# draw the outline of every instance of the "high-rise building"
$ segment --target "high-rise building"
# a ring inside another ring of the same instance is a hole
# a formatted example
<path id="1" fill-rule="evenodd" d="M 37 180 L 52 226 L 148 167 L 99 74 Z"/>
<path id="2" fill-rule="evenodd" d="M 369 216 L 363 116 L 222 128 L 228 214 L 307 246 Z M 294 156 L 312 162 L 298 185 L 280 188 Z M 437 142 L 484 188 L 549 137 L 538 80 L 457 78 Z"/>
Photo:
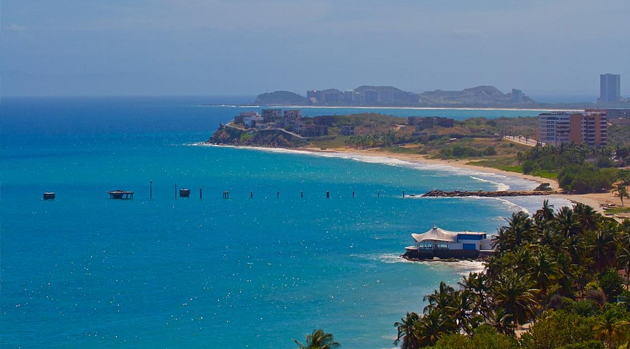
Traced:
<path id="1" fill-rule="evenodd" d="M 551 113 L 544 113 L 539 115 L 539 142 L 556 146 L 560 145 L 560 144 L 569 142 L 570 124 L 570 114 L 562 112 L 553 112 Z"/>
<path id="2" fill-rule="evenodd" d="M 512 89 L 511 100 L 512 103 L 516 103 L 519 104 L 523 103 L 524 97 L 523 91 L 518 89 Z"/>
<path id="3" fill-rule="evenodd" d="M 600 113 L 592 112 L 594 113 L 574 114 L 570 115 L 570 136 L 569 138 L 571 142 L 582 143 L 592 146 L 605 146 L 607 143 L 607 117 L 605 113 Z"/>
<path id="4" fill-rule="evenodd" d="M 616 102 L 620 100 L 620 74 L 600 74 L 600 96 L 598 100 L 600 102 Z"/>
<path id="5" fill-rule="evenodd" d="M 607 119 L 606 114 L 598 111 L 570 114 L 561 112 L 559 113 L 544 113 L 539 115 L 539 141 L 546 144 L 557 146 L 563 143 L 567 143 L 571 142 L 593 146 L 605 146 L 607 143 Z"/>

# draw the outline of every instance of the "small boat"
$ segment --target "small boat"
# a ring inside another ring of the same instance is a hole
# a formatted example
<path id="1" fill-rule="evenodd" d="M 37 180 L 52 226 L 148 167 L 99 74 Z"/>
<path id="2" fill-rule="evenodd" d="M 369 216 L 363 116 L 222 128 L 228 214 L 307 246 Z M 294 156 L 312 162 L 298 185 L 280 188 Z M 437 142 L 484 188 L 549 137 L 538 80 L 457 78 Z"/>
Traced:
<path id="1" fill-rule="evenodd" d="M 437 258 L 442 259 L 475 259 L 484 254 L 490 254 L 493 252 L 491 244 L 492 239 L 489 239 L 486 232 L 469 232 L 471 231 L 457 232 L 448 231 L 433 225 L 433 228 L 426 232 L 421 234 L 415 233 L 411 234 L 415 242 L 413 246 L 406 247 L 406 253 L 402 256 L 409 259 L 420 260 L 433 259 Z"/>

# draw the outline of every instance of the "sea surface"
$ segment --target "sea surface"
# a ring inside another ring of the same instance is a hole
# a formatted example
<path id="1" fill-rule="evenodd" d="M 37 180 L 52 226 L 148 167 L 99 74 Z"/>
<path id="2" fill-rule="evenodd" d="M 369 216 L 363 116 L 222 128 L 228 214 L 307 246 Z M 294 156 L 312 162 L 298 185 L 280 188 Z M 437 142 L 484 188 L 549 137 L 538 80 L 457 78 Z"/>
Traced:
<path id="1" fill-rule="evenodd" d="M 481 263 L 414 263 L 398 257 L 412 241 L 410 233 L 427 231 L 435 224 L 445 229 L 495 232 L 513 211 L 534 211 L 542 204 L 539 198 L 498 199 L 484 198 L 423 198 L 408 196 L 434 189 L 484 190 L 533 188 L 534 183 L 509 177 L 434 165 L 419 165 L 382 157 L 371 158 L 348 154 L 320 155 L 279 150 L 245 149 L 196 145 L 239 112 L 261 108 L 232 106 L 248 100 L 224 97 L 192 98 L 3 98 L 0 102 L 0 233 L 1 278 L 0 347 L 9 348 L 295 348 L 292 339 L 304 340 L 305 334 L 319 327 L 334 334 L 344 348 L 392 348 L 396 330 L 392 325 L 409 311 L 422 312 L 423 298 L 443 281 L 454 284 L 462 275 L 482 269 Z M 368 109 L 390 115 L 447 116 L 456 118 L 537 115 L 538 111 Z M 354 108 L 309 108 L 305 115 L 356 113 Z M 109 200 L 107 191 L 117 189 L 135 191 L 134 200 Z M 176 188 L 190 188 L 191 198 L 176 198 Z M 55 201 L 41 200 L 45 191 L 56 192 Z M 567 202 L 555 199 L 556 207 Z"/>

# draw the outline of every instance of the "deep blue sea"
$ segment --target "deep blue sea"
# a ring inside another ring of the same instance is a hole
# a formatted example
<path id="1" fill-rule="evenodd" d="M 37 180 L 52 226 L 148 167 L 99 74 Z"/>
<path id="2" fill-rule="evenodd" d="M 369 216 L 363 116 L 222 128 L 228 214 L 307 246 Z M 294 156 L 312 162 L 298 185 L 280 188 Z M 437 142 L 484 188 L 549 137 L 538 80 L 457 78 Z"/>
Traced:
<path id="1" fill-rule="evenodd" d="M 410 311 L 422 312 L 423 298 L 443 280 L 454 284 L 462 274 L 482 268 L 479 263 L 412 263 L 398 257 L 412 241 L 410 234 L 430 229 L 433 223 L 449 230 L 495 231 L 514 210 L 535 210 L 542 200 L 535 198 L 512 200 L 402 197 L 401 193 L 421 193 L 434 188 L 470 190 L 504 188 L 523 189 L 535 186 L 529 181 L 438 166 L 416 165 L 384 158 L 368 158 L 342 154 L 333 156 L 194 145 L 207 139 L 220 122 L 227 122 L 240 111 L 260 109 L 229 106 L 246 100 L 235 98 L 3 98 L 0 102 L 0 208 L 1 284 L 0 343 L 3 348 L 291 348 L 316 327 L 332 333 L 344 348 L 391 348 L 396 332 L 393 323 Z M 374 111 L 395 115 L 434 115 L 456 117 L 538 115 L 538 111 L 440 110 L 380 109 Z M 135 199 L 125 201 L 108 199 L 107 191 L 115 189 L 134 190 Z M 340 108 L 326 109 L 310 108 L 305 115 L 354 113 L 356 109 Z M 190 199 L 175 197 L 175 186 L 192 189 Z M 45 191 L 55 191 L 55 201 L 41 200 Z M 230 191 L 230 199 L 223 199 L 222 191 Z M 148 196 L 153 181 L 153 200 Z"/>

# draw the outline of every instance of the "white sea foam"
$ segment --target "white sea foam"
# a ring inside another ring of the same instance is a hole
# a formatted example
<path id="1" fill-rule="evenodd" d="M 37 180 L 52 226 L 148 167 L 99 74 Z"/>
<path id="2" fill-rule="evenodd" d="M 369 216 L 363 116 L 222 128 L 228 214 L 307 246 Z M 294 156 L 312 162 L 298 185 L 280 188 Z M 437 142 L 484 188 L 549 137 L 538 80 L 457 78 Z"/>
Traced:
<path id="1" fill-rule="evenodd" d="M 403 258 L 398 254 L 392 253 L 384 253 L 382 254 L 353 254 L 349 256 L 351 257 L 380 262 L 387 264 L 396 264 L 400 263 L 409 264 L 417 264 L 440 269 L 447 268 L 452 271 L 453 269 L 459 275 L 467 275 L 471 272 L 478 272 L 483 271 L 485 267 L 483 262 L 463 260 L 455 262 L 449 261 L 430 260 L 428 261 L 414 261 Z"/>
<path id="2" fill-rule="evenodd" d="M 506 191 L 510 189 L 510 186 L 507 184 L 499 182 L 472 176 L 469 177 L 471 178 L 478 181 L 490 183 L 494 184 L 498 188 L 495 190 L 500 191 Z"/>
<path id="3" fill-rule="evenodd" d="M 513 189 L 518 190 L 531 190 L 539 184 L 530 180 L 498 173 L 485 172 L 466 168 L 460 168 L 445 164 L 425 163 L 402 160 L 386 156 L 372 155 L 362 155 L 349 152 L 331 152 L 323 151 L 319 152 L 313 151 L 278 148 L 256 147 L 244 147 L 228 145 L 215 145 L 203 143 L 194 143 L 188 145 L 200 146 L 225 147 L 284 154 L 291 154 L 331 158 L 338 158 L 367 163 L 377 164 L 409 168 L 417 170 L 430 170 L 436 172 L 435 176 L 466 176 L 474 180 L 495 185 L 497 191 Z M 498 200 L 504 203 L 513 211 L 523 211 L 528 213 L 533 212 L 542 206 L 542 201 L 548 198 L 538 197 L 508 197 L 504 198 L 476 198 L 479 199 L 485 199 Z M 570 201 L 562 199 L 556 199 L 557 203 L 559 207 L 571 205 Z M 415 196 L 406 196 L 409 198 L 421 198 L 417 195 Z"/>

